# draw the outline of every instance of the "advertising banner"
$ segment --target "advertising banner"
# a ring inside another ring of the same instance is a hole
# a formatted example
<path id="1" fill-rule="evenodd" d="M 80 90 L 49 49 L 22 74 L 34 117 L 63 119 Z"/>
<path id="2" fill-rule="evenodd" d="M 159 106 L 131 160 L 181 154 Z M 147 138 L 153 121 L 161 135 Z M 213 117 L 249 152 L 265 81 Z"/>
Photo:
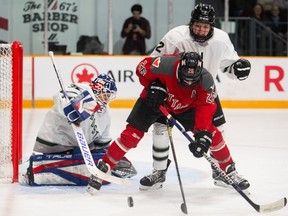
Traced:
<path id="1" fill-rule="evenodd" d="M 242 103 L 247 103 L 249 108 L 249 103 L 260 104 L 261 108 L 261 101 L 267 103 L 277 102 L 282 107 L 288 105 L 288 58 L 258 58 L 248 58 L 251 62 L 252 67 L 250 75 L 247 80 L 241 81 L 236 79 L 232 80 L 222 73 L 218 75 L 216 82 L 217 90 L 221 100 L 222 101 Z M 142 88 L 135 73 L 135 69 L 138 63 L 142 60 L 143 56 L 113 56 L 90 55 L 86 56 L 56 56 L 56 63 L 66 85 L 77 82 L 89 82 L 95 78 L 98 74 L 103 73 L 108 74 L 115 79 L 118 90 L 117 100 L 134 100 L 138 98 Z M 45 56 L 39 57 L 26 57 L 24 61 L 24 94 L 24 99 L 30 99 L 30 92 L 34 93 L 33 100 L 52 100 L 53 95 L 60 89 L 50 58 Z"/>

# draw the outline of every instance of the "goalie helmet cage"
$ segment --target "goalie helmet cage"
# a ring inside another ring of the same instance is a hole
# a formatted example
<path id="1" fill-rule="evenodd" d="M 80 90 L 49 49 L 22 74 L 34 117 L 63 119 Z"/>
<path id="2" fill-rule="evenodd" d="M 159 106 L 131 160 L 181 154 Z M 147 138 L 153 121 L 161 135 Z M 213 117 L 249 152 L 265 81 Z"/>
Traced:
<path id="1" fill-rule="evenodd" d="M 23 48 L 21 42 L 15 41 L 11 44 L 0 44 L 0 118 L 1 122 L 0 127 L 0 178 L 14 182 L 18 182 L 19 170 L 19 166 L 22 160 L 22 112 L 23 104 L 22 106 L 23 94 Z"/>

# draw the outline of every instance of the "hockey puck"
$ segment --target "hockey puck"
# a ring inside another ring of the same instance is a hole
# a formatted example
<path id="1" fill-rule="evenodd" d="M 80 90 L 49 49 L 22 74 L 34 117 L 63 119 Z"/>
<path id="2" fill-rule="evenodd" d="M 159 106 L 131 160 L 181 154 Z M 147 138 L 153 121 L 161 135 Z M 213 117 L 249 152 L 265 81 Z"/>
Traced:
<path id="1" fill-rule="evenodd" d="M 134 202 L 132 197 L 131 196 L 127 198 L 127 202 L 129 207 L 133 207 L 134 206 Z"/>

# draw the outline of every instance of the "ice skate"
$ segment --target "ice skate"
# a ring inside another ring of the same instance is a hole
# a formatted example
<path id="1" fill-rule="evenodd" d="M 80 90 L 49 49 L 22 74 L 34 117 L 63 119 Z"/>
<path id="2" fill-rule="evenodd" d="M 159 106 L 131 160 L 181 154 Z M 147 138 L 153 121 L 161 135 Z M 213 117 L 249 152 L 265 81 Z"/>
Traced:
<path id="1" fill-rule="evenodd" d="M 247 190 L 250 186 L 249 182 L 246 179 L 239 175 L 235 168 L 235 163 L 232 163 L 226 167 L 226 173 L 229 178 L 233 180 L 236 185 L 242 190 Z M 214 180 L 214 184 L 217 186 L 224 187 L 231 187 L 233 186 L 229 185 L 227 181 L 219 174 L 212 167 L 213 171 L 213 175 L 212 176 Z"/>
<path id="2" fill-rule="evenodd" d="M 137 170 L 136 169 L 130 161 L 125 157 L 117 163 L 115 167 L 111 170 L 111 174 L 117 177 L 124 178 L 131 178 L 137 174 Z"/>
<path id="3" fill-rule="evenodd" d="M 88 184 L 86 191 L 90 194 L 93 195 L 101 188 L 103 180 L 93 175 L 91 175 L 89 179 Z M 97 168 L 103 172 L 108 173 L 106 172 L 110 172 L 110 166 L 101 159 L 100 159 L 97 164 Z"/>
<path id="4" fill-rule="evenodd" d="M 167 168 L 164 170 L 153 170 L 152 174 L 145 176 L 140 180 L 140 185 L 139 189 L 142 190 L 148 190 L 152 189 L 154 190 L 159 189 L 163 187 L 163 183 L 165 182 L 166 178 L 166 173 L 169 166 L 171 162 L 168 158 L 167 164 Z"/>

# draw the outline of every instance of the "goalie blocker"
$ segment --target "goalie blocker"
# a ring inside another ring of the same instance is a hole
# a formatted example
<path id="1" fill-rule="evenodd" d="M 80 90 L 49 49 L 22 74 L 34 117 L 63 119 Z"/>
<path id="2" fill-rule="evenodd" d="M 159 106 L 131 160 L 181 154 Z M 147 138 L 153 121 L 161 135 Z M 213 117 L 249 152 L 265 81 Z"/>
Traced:
<path id="1" fill-rule="evenodd" d="M 25 174 L 22 174 L 22 178 L 20 180 L 22 184 L 26 184 L 32 186 L 87 186 L 89 178 L 91 174 L 86 167 L 82 155 L 80 151 L 74 150 L 73 154 L 37 154 L 31 155 L 29 161 L 29 165 Z M 122 178 L 130 178 L 136 175 L 137 173 L 136 169 L 132 164 L 127 158 L 123 158 L 111 172 L 112 175 Z M 102 158 L 104 151 L 95 153 L 91 153 L 95 162 Z M 109 182 L 105 181 L 104 184 L 109 184 Z"/>

